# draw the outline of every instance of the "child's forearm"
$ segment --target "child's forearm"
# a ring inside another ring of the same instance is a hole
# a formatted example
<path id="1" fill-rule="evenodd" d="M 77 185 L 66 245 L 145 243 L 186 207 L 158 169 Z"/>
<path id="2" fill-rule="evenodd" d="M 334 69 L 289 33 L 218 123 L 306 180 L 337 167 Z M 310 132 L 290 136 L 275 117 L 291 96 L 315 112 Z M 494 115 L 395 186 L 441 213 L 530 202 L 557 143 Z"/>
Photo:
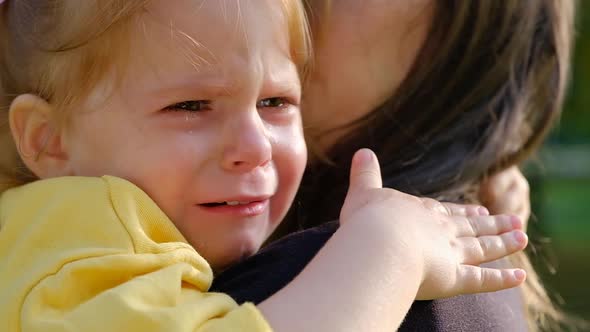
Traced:
<path id="1" fill-rule="evenodd" d="M 411 250 L 406 250 L 403 240 L 395 238 L 383 223 L 350 222 L 343 225 L 304 270 L 286 287 L 262 303 L 258 307 L 274 329 L 279 332 L 288 331 L 384 331 L 391 332 L 398 328 L 414 300 L 421 281 L 421 267 L 416 264 Z"/>
<path id="2" fill-rule="evenodd" d="M 370 151 L 362 150 L 356 153 L 351 166 L 351 184 L 340 215 L 341 228 L 293 282 L 258 307 L 278 331 L 392 331 L 399 326 L 414 299 L 431 299 L 469 293 L 496 291 L 517 286 L 524 281 L 525 272 L 517 269 L 480 269 L 479 264 L 500 258 L 523 249 L 527 242 L 526 234 L 521 231 L 522 223 L 518 218 L 507 216 L 490 216 L 478 206 L 459 206 L 411 196 L 382 186 L 378 161 Z"/>

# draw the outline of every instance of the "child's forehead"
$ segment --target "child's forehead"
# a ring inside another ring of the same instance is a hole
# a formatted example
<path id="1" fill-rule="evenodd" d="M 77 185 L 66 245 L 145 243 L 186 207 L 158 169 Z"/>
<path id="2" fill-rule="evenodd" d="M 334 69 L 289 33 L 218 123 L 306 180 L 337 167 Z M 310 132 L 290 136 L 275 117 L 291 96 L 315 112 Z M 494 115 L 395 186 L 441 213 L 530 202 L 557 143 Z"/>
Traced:
<path id="1" fill-rule="evenodd" d="M 150 67 L 172 69 L 187 68 L 187 64 L 204 76 L 217 75 L 221 71 L 231 72 L 241 67 L 258 70 L 267 69 L 259 67 L 284 67 L 286 62 L 291 62 L 288 27 L 277 1 L 258 0 L 254 1 L 180 0 L 172 6 L 166 1 L 155 1 L 149 5 L 140 25 L 132 33 L 131 56 L 140 64 L 147 63 Z"/>
<path id="2" fill-rule="evenodd" d="M 209 0 L 205 1 L 185 0 L 175 1 L 173 6 L 166 0 L 151 2 L 140 21 L 131 32 L 130 59 L 125 68 L 121 68 L 122 80 L 117 87 L 113 86 L 115 93 L 128 97 L 147 95 L 151 98 L 179 94 L 187 97 L 193 91 L 205 92 L 209 96 L 221 94 L 234 94 L 238 91 L 246 93 L 245 87 L 256 89 L 271 85 L 275 88 L 300 94 L 298 69 L 291 58 L 289 46 L 289 32 L 280 7 L 267 4 L 279 2 L 265 0 L 247 1 Z"/>
<path id="3" fill-rule="evenodd" d="M 204 56 L 227 49 L 229 43 L 237 52 L 236 47 L 247 49 L 255 48 L 261 44 L 274 44 L 283 48 L 287 53 L 289 48 L 289 29 L 283 7 L 279 5 L 279 1 L 258 0 L 252 1 L 226 0 L 183 0 L 175 1 L 173 6 L 166 0 L 157 0 L 150 3 L 147 8 L 147 13 L 144 17 L 141 33 L 145 33 L 155 43 L 167 42 L 178 44 L 191 44 L 199 49 Z"/>

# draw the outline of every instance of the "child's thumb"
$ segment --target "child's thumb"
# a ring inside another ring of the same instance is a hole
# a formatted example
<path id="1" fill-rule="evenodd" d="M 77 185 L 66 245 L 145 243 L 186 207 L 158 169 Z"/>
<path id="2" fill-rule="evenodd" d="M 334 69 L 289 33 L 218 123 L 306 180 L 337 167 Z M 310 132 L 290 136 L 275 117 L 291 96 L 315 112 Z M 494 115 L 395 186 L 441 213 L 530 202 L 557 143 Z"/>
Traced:
<path id="1" fill-rule="evenodd" d="M 357 151 L 353 157 L 350 175 L 350 186 L 348 191 L 348 195 L 354 194 L 356 192 L 374 188 L 382 188 L 382 181 L 379 163 L 378 160 L 373 151 L 369 149 L 362 149 Z"/>
<path id="2" fill-rule="evenodd" d="M 366 149 L 361 149 L 354 154 L 352 161 L 350 175 L 350 183 L 347 195 L 344 202 L 340 215 L 340 222 L 345 223 L 352 214 L 367 203 L 368 196 L 366 194 L 367 190 L 377 188 L 382 188 L 382 182 L 380 169 L 378 161 L 373 151 Z"/>

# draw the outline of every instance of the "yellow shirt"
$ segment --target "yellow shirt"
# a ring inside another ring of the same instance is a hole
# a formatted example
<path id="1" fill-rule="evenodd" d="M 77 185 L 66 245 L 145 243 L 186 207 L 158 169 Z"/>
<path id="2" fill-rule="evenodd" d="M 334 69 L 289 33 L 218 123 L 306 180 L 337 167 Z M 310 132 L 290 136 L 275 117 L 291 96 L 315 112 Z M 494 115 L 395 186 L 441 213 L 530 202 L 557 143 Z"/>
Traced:
<path id="1" fill-rule="evenodd" d="M 272 331 L 255 306 L 249 303 L 239 306 L 226 294 L 207 292 L 213 277 L 210 266 L 185 240 L 172 223 L 148 196 L 136 186 L 122 179 L 106 176 L 102 178 L 67 177 L 45 180 L 9 190 L 0 197 L 0 332 L 23 331 L 108 331 Z"/>

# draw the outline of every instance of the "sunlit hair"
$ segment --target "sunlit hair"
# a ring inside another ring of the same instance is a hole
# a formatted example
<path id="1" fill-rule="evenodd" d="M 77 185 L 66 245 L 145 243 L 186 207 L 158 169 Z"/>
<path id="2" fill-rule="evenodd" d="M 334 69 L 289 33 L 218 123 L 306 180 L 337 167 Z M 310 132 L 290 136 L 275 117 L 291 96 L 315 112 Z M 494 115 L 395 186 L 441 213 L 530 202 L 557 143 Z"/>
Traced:
<path id="1" fill-rule="evenodd" d="M 330 162 L 311 165 L 307 170 L 289 219 L 280 226 L 281 233 L 314 226 L 321 222 L 337 219 L 347 190 L 348 171 L 353 152 L 367 146 L 376 152 L 380 161 L 385 185 L 416 195 L 433 197 L 445 201 L 476 202 L 479 185 L 489 175 L 525 160 L 536 150 L 560 114 L 568 78 L 574 31 L 574 0 L 506 0 L 490 1 L 432 0 L 433 17 L 429 33 L 406 78 L 388 100 L 368 115 L 348 125 L 349 133 L 321 158 Z M 531 330 L 562 330 L 557 326 L 570 321 L 552 303 L 525 254 L 519 253 L 512 257 L 514 265 L 523 267 L 529 272 L 526 284 L 522 287 L 527 308 Z M 314 41 L 322 43 L 322 23 L 330 19 L 330 0 L 308 0 L 309 17 L 315 30 Z M 308 137 L 310 151 L 314 151 L 313 143 L 319 137 Z M 327 133 L 312 133 L 319 136 Z"/>
<path id="2" fill-rule="evenodd" d="M 49 0 L 45 1 L 29 0 L 8 0 L 0 5 L 0 191 L 35 180 L 35 176 L 25 168 L 16 151 L 8 126 L 8 109 L 13 99 L 19 95 L 29 93 L 37 95 L 49 102 L 53 106 L 57 123 L 62 126 L 67 122 L 69 113 L 80 104 L 103 79 L 114 73 L 113 79 L 119 81 L 130 61 L 129 47 L 134 29 L 144 16 L 149 0 Z M 289 42 L 292 59 L 299 69 L 300 76 L 304 79 L 311 50 L 305 11 L 300 0 L 280 0 L 289 33 Z M 241 1 L 237 0 L 209 0 L 214 1 Z"/>

